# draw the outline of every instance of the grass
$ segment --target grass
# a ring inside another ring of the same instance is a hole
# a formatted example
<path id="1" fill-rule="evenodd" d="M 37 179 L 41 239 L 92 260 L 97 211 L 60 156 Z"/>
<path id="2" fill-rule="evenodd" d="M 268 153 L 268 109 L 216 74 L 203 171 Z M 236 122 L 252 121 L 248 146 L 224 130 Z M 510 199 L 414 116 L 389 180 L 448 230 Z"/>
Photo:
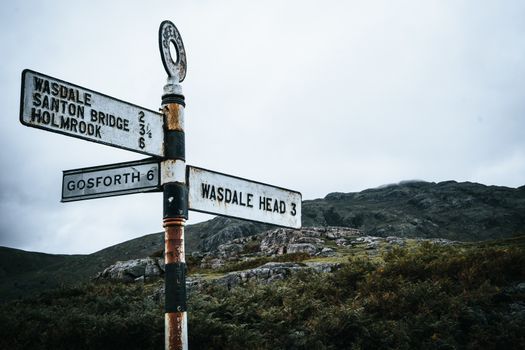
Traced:
<path id="1" fill-rule="evenodd" d="M 456 246 L 440 246 L 427 243 L 382 252 L 379 258 L 370 258 L 365 254 L 357 256 L 341 256 L 300 260 L 304 262 L 342 262 L 342 267 L 334 273 L 299 272 L 288 279 L 265 285 L 251 283 L 230 289 L 213 284 L 189 294 L 189 341 L 191 349 L 519 349 L 525 349 L 525 293 L 520 284 L 525 282 L 525 248 L 519 239 L 487 244 L 468 244 Z M 0 349 L 117 349 L 159 349 L 163 343 L 163 297 L 158 293 L 163 281 L 143 284 L 103 283 L 88 283 L 43 293 L 37 297 L 0 305 Z M 216 279 L 221 273 L 209 273 L 204 278 Z"/>

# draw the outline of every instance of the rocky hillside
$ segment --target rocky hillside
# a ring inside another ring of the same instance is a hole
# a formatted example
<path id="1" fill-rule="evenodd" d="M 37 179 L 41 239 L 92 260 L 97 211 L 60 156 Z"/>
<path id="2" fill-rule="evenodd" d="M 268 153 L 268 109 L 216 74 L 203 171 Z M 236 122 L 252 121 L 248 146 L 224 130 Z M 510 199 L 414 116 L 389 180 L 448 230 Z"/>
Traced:
<path id="1" fill-rule="evenodd" d="M 376 237 L 425 238 L 443 238 L 456 241 L 475 241 L 510 237 L 525 233 L 525 186 L 516 189 L 512 188 L 448 181 L 439 183 L 417 182 L 408 182 L 371 189 L 356 193 L 331 193 L 324 198 L 303 202 L 303 227 L 324 229 L 330 226 L 357 229 L 364 236 Z M 160 256 L 163 248 L 163 233 L 154 233 L 119 244 L 88 255 L 50 255 L 0 247 L 0 302 L 54 287 L 88 280 L 114 262 Z M 229 242 L 257 235 L 275 227 L 234 219 L 217 217 L 206 222 L 188 226 L 186 230 L 186 249 L 188 254 L 200 252 L 203 257 Z M 317 247 L 316 239 L 306 242 L 293 242 L 287 253 L 295 252 L 298 247 Z"/>
<path id="2" fill-rule="evenodd" d="M 464 243 L 429 244 L 424 241 L 395 237 L 387 238 L 362 236 L 339 228 L 323 228 L 294 232 L 274 230 L 263 237 L 242 238 L 231 242 L 214 252 L 224 260 L 223 266 L 212 269 L 197 267 L 192 260 L 191 284 L 188 293 L 188 340 L 191 349 L 496 349 L 525 349 L 525 236 L 504 240 Z M 105 271 L 109 276 L 128 264 L 128 276 L 145 276 L 134 283 L 99 280 L 56 289 L 24 300 L 0 304 L 0 349 L 161 349 L 164 342 L 164 295 L 162 278 L 150 277 L 163 267 L 152 258 L 128 261 Z M 308 253 L 283 253 L 285 248 L 304 248 Z M 241 253 L 235 253 L 237 245 L 243 246 Z"/>
<path id="3" fill-rule="evenodd" d="M 514 188 L 495 186 L 487 186 L 477 183 L 449 181 L 437 183 L 430 182 L 412 181 L 370 189 L 354 193 L 332 193 L 321 199 L 303 201 L 303 227 L 324 226 L 335 226 L 355 228 L 367 235 L 385 237 L 390 236 L 409 237 L 444 238 L 452 240 L 474 241 L 503 238 L 525 233 L 525 186 Z M 261 232 L 270 227 L 245 221 L 223 218 L 216 218 L 198 227 L 190 227 L 188 231 L 188 251 L 209 251 L 230 240 Z"/>
<path id="4" fill-rule="evenodd" d="M 90 280 L 101 270 L 117 261 L 123 261 L 131 259 L 136 259 L 147 256 L 163 248 L 163 236 L 156 233 L 147 235 L 118 244 L 88 255 L 60 255 L 39 253 L 4 247 L 0 247 L 0 303 L 10 299 L 23 297 L 49 289 L 55 288 L 62 285 L 69 285 Z"/>
<path id="5" fill-rule="evenodd" d="M 421 237 L 436 237 L 458 240 L 474 241 L 507 237 L 525 232 L 525 185 L 517 189 L 494 186 L 487 186 L 475 183 L 449 181 L 440 183 L 410 182 L 367 190 L 357 193 L 331 193 L 321 200 L 308 201 L 304 203 L 303 216 L 303 225 L 334 225 L 358 228 L 367 234 L 378 236 Z"/>
<path id="6" fill-rule="evenodd" d="M 448 181 L 438 183 L 418 181 L 389 185 L 354 193 L 330 193 L 325 198 L 303 201 L 302 223 L 304 227 L 314 227 L 335 226 L 359 229 L 365 235 L 384 237 L 390 236 L 407 237 L 445 238 L 450 240 L 471 241 L 504 238 L 525 233 L 525 186 L 516 189 L 498 186 L 486 186 L 478 183 Z M 211 220 L 186 227 L 186 252 L 200 251 L 205 252 L 217 249 L 219 245 L 237 238 L 247 237 L 274 228 L 270 225 L 222 217 L 217 217 Z M 140 238 L 107 249 L 112 255 L 116 250 L 124 254 L 132 254 L 140 250 L 143 257 L 162 248 L 162 233 L 148 236 L 147 241 Z"/>
<path id="7" fill-rule="evenodd" d="M 229 241 L 206 253 L 196 252 L 187 257 L 189 272 L 188 289 L 200 289 L 209 285 L 221 285 L 230 288 L 252 281 L 263 284 L 267 284 L 284 279 L 302 271 L 331 272 L 338 269 L 351 258 L 362 256 L 380 259 L 383 254 L 397 248 L 413 248 L 425 243 L 429 243 L 441 246 L 446 245 L 458 245 L 464 243 L 440 239 L 385 237 L 366 236 L 359 230 L 341 227 L 313 227 L 297 230 L 280 228 L 266 231 L 252 236 L 239 238 Z M 164 262 L 162 257 L 148 257 L 118 262 L 106 268 L 97 275 L 97 280 L 110 280 L 118 282 L 142 282 L 154 281 L 164 276 Z M 158 294 L 162 295 L 163 291 L 159 289 Z"/>

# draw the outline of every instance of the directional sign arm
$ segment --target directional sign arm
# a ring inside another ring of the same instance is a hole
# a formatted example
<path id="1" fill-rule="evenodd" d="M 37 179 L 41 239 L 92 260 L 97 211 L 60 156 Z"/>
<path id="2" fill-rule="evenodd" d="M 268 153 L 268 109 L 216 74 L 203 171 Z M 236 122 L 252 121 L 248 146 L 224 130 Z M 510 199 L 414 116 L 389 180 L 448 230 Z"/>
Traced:
<path id="1" fill-rule="evenodd" d="M 148 158 L 140 161 L 127 162 L 87 168 L 69 170 L 63 171 L 62 196 L 62 202 L 67 202 L 128 194 L 157 191 L 160 191 L 160 165 L 157 159 Z"/>
<path id="2" fill-rule="evenodd" d="M 301 212 L 302 196 L 299 192 L 212 171 L 192 166 L 187 166 L 187 173 L 189 188 L 189 209 L 201 212 L 244 219 L 286 227 L 301 228 Z"/>
<path id="3" fill-rule="evenodd" d="M 21 124 L 65 135 L 153 156 L 164 157 L 164 128 L 162 116 L 158 113 L 124 101 L 30 70 L 23 70 L 22 75 L 22 86 L 20 116 Z"/>

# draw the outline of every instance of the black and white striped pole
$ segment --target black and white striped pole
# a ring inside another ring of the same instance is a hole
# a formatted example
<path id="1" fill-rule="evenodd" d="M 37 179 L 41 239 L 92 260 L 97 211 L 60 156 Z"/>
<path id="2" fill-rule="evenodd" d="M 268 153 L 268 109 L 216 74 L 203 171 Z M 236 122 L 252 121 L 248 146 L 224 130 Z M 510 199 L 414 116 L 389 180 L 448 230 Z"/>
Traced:
<path id="1" fill-rule="evenodd" d="M 164 67 L 168 74 L 167 83 L 164 87 L 162 98 L 162 112 L 164 116 L 164 144 L 165 158 L 161 165 L 161 182 L 163 186 L 163 223 L 165 238 L 165 350 L 188 350 L 186 292 L 186 271 L 184 241 L 184 229 L 188 214 L 188 188 L 186 182 L 184 117 L 185 100 L 180 83 L 184 80 L 186 73 L 186 56 L 181 36 L 174 24 L 169 21 L 163 21 L 159 29 L 159 46 Z M 171 46 L 177 51 L 171 53 Z M 176 60 L 172 58 L 176 52 Z"/>

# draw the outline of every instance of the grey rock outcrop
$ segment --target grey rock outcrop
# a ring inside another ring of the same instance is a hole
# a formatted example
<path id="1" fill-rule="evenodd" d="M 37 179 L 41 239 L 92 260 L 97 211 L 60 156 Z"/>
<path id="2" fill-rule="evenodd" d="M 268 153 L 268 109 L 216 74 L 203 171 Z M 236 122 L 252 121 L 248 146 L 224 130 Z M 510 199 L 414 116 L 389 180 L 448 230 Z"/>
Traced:
<path id="1" fill-rule="evenodd" d="M 265 232 L 259 236 L 262 236 L 260 247 L 260 251 L 266 255 L 277 255 L 291 253 L 306 253 L 313 256 L 320 254 L 325 247 L 326 241 L 331 240 L 342 245 L 347 239 L 361 235 L 360 230 L 344 227 L 314 227 L 310 228 L 304 228 L 300 230 L 286 229 L 281 228 Z"/>
<path id="2" fill-rule="evenodd" d="M 211 282 L 213 283 L 225 286 L 229 288 L 233 287 L 252 281 L 259 283 L 267 284 L 284 279 L 300 271 L 309 270 L 315 271 L 321 273 L 331 272 L 340 267 L 340 264 L 334 263 L 308 263 L 304 264 L 292 263 L 279 263 L 271 262 L 256 268 L 242 271 L 232 272 L 223 277 Z"/>
<path id="3" fill-rule="evenodd" d="M 274 281 L 283 279 L 295 272 L 299 271 L 302 267 L 298 264 L 294 263 L 268 263 L 256 268 L 243 271 L 232 272 L 217 280 L 215 283 L 226 286 L 229 288 L 249 281 L 254 280 L 260 283 L 270 283 Z"/>
<path id="4" fill-rule="evenodd" d="M 136 259 L 125 261 L 118 261 L 105 269 L 96 276 L 96 279 L 106 279 L 123 281 L 127 282 L 140 281 L 161 277 L 164 273 L 164 261 L 160 258 L 145 258 L 143 259 Z"/>

